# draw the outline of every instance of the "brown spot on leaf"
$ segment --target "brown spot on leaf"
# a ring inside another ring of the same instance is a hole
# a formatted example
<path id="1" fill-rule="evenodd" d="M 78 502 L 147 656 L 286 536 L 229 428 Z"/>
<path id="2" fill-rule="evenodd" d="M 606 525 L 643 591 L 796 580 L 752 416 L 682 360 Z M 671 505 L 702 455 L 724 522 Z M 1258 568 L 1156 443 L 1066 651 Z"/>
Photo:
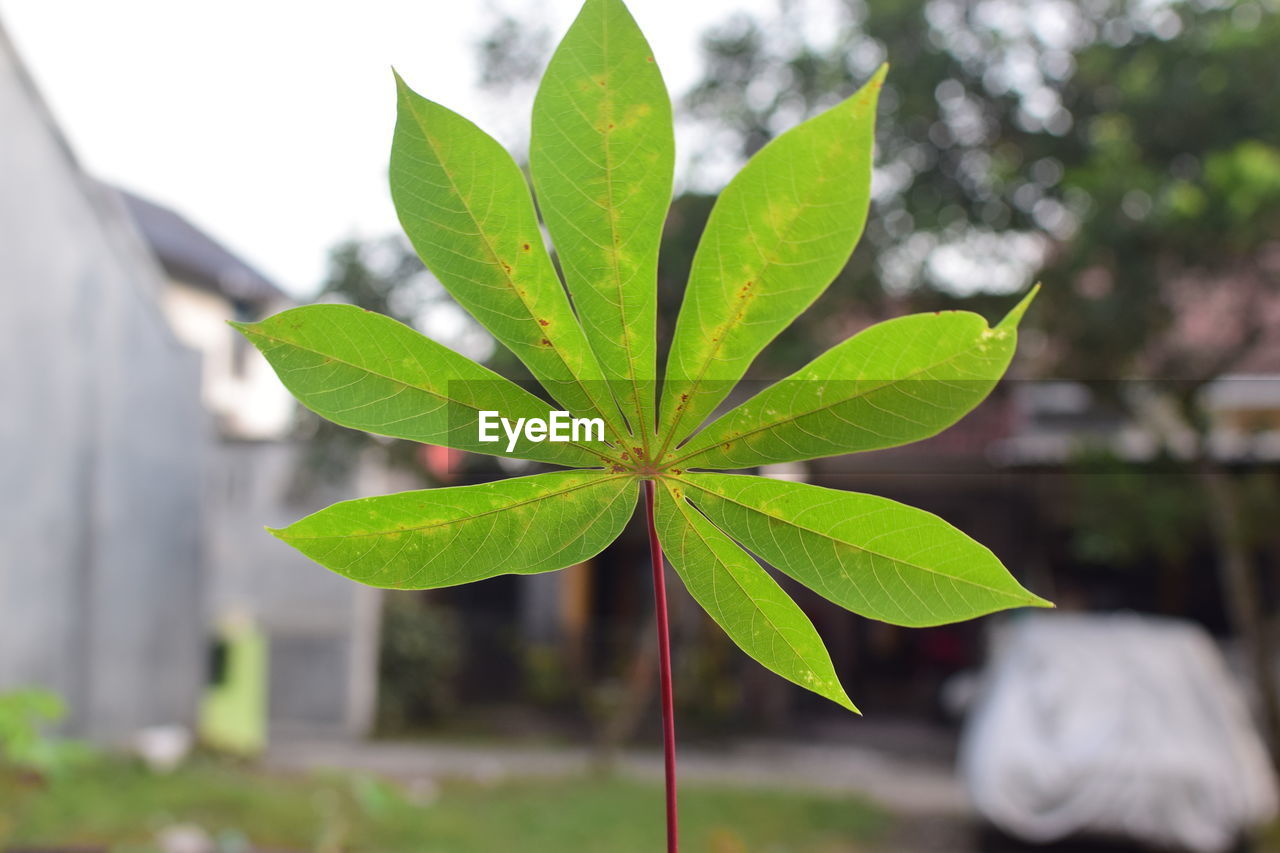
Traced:
<path id="1" fill-rule="evenodd" d="M 551 344 L 550 340 L 545 337 L 541 339 L 541 345 L 546 346 L 551 346 Z"/>
<path id="2" fill-rule="evenodd" d="M 549 326 L 550 322 L 543 318 L 539 318 L 538 321 L 543 327 Z"/>
<path id="3" fill-rule="evenodd" d="M 528 243 L 524 243 L 522 246 L 522 251 L 523 251 L 527 252 L 531 250 L 531 245 Z"/>

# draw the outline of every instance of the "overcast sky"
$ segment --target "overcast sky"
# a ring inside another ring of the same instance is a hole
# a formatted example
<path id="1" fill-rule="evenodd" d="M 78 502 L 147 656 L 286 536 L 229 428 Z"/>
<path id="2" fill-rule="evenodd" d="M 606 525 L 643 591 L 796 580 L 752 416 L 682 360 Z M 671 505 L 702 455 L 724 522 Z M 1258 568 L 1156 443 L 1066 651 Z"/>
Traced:
<path id="1" fill-rule="evenodd" d="M 312 292 L 322 277 L 326 247 L 345 235 L 381 235 L 397 228 L 384 176 L 395 109 L 390 67 L 394 65 L 417 91 L 473 118 L 497 136 L 527 121 L 528 103 L 520 104 L 520 123 L 496 114 L 492 97 L 478 90 L 474 45 L 493 19 L 492 6 L 480 0 L 369 0 L 363 2 L 234 0 L 209 3 L 139 0 L 0 0 L 0 17 L 84 165 L 96 175 L 178 209 L 298 296 Z M 629 5 L 647 35 L 673 93 L 682 92 L 698 75 L 698 34 L 736 9 L 772 9 L 772 0 L 631 0 Z M 580 0 L 508 0 L 506 8 L 535 5 L 558 38 L 576 13 Z"/>

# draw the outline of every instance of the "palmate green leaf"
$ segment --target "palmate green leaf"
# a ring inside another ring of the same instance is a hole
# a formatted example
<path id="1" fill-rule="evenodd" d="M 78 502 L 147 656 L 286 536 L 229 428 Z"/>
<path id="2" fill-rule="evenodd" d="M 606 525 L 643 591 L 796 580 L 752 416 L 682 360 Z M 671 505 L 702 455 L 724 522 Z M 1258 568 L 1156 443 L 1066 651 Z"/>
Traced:
<path id="1" fill-rule="evenodd" d="M 599 446 L 529 441 L 522 436 L 510 453 L 505 439 L 496 443 L 479 442 L 477 420 L 479 411 L 498 411 L 509 417 L 547 417 L 546 403 L 497 374 L 388 317 L 352 306 L 328 304 L 292 308 L 257 323 L 233 323 L 265 356 L 285 386 L 305 407 L 339 425 L 387 436 L 493 455 L 527 459 L 572 467 L 608 466 L 613 461 Z"/>
<path id="2" fill-rule="evenodd" d="M 977 405 L 1008 366 L 1028 296 L 994 329 L 972 313 L 904 317 L 866 330 L 697 432 L 764 347 L 819 296 L 843 267 L 862 231 L 869 205 L 875 108 L 884 68 L 853 97 L 778 137 L 758 152 L 718 199 L 698 248 L 674 336 L 655 422 L 656 260 L 674 164 L 670 102 L 647 44 L 621 0 L 588 0 L 554 56 L 538 91 L 531 141 L 531 172 L 566 281 L 560 282 L 543 238 L 528 185 L 512 157 L 474 124 L 411 91 L 397 76 L 398 112 L 390 172 L 393 201 L 416 251 L 453 297 L 520 358 L 564 410 L 607 421 L 610 441 L 578 444 L 521 439 L 510 455 L 580 470 L 342 502 L 274 533 L 318 562 L 358 582 L 384 587 L 427 588 L 561 568 L 591 558 L 621 533 L 635 505 L 638 481 L 656 480 L 658 533 L 668 557 L 693 597 L 744 651 L 773 671 L 854 711 L 814 626 L 757 559 L 854 612 L 900 625 L 936 625 L 1012 607 L 1048 605 L 1020 586 L 992 553 L 934 515 L 880 498 L 740 475 L 701 473 L 697 469 L 736 468 L 893 446 L 935 435 Z M 493 410 L 509 420 L 547 417 L 549 407 L 517 386 L 385 317 L 342 306 L 315 306 L 239 327 L 264 353 L 290 390 L 308 407 L 345 427 L 503 456 L 506 444 L 479 442 L 476 414 Z"/>
<path id="3" fill-rule="evenodd" d="M 425 264 L 461 305 L 522 361 L 555 399 L 576 415 L 602 417 L 617 437 L 625 434 L 616 405 L 609 397 L 604 377 L 548 255 L 537 220 L 530 191 L 519 167 L 502 146 L 465 118 L 414 93 L 397 75 L 398 113 L 391 154 L 390 175 L 392 197 L 403 228 Z"/>
<path id="4" fill-rule="evenodd" d="M 880 497 L 760 477 L 735 474 L 686 473 L 672 479 L 682 487 L 688 500 L 720 529 L 767 562 L 824 597 L 860 615 L 898 625 L 924 627 L 965 620 L 1012 607 L 1052 605 L 1021 587 L 991 551 L 933 514 Z"/>
<path id="5" fill-rule="evenodd" d="M 458 585 L 505 574 L 530 574 L 560 569 L 591 558 L 616 538 L 632 514 L 638 492 L 633 478 L 595 471 L 561 471 L 505 480 L 486 484 L 415 491 L 338 503 L 272 533 L 326 567 L 361 583 L 382 588 L 421 589 Z"/>
<path id="6" fill-rule="evenodd" d="M 670 465 L 697 468 L 732 469 L 891 447 L 931 437 L 952 425 L 984 400 L 1006 370 L 1016 347 L 1018 322 L 1036 293 L 1034 289 L 993 329 L 977 314 L 962 312 L 911 315 L 876 324 L 823 354 L 805 367 L 717 419 L 680 450 Z"/>
<path id="7" fill-rule="evenodd" d="M 656 526 L 665 554 L 695 600 L 742 650 L 775 673 L 850 710 L 857 710 L 838 681 L 830 656 L 808 617 L 749 554 L 736 545 L 687 502 L 681 483 L 664 481 L 656 500 Z"/>
<path id="8" fill-rule="evenodd" d="M 671 196 L 675 158 L 671 103 L 650 47 L 621 0 L 588 0 L 550 61 L 535 98 L 530 147 L 530 170 L 541 209 L 585 331 L 611 387 L 647 457 L 654 427 L 654 390 L 656 383 L 656 280 L 659 243 Z"/>
<path id="9" fill-rule="evenodd" d="M 760 150 L 722 192 L 713 209 L 696 252 L 667 363 L 661 406 L 663 450 L 676 445 L 703 421 L 727 395 L 762 349 L 821 294 L 846 263 L 863 229 L 869 206 L 875 108 L 886 67 L 882 67 L 867 85 L 845 101 L 779 136 Z"/>

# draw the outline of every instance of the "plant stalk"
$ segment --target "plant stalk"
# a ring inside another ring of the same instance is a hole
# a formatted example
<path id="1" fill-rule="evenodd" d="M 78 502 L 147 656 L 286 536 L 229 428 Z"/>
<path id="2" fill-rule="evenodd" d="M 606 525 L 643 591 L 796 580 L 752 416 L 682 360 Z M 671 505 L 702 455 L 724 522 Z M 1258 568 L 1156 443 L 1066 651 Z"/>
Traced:
<path id="1" fill-rule="evenodd" d="M 653 480 L 644 480 L 644 489 L 654 588 L 661 690 L 661 704 L 664 740 L 667 846 L 668 853 L 678 853 L 677 785 L 675 727 L 668 613 L 662 550 L 657 534 L 654 511 L 655 487 Z"/>

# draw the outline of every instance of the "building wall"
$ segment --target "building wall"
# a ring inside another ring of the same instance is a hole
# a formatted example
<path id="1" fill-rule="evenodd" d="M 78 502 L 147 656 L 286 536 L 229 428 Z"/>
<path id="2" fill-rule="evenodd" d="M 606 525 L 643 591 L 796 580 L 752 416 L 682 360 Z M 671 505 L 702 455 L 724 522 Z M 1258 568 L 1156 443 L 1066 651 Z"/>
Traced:
<path id="1" fill-rule="evenodd" d="M 273 735 L 318 734 L 357 736 L 367 732 L 372 721 L 375 701 L 380 604 L 380 591 L 358 585 L 322 567 L 271 535 L 263 527 L 282 527 L 338 498 L 353 497 L 353 493 L 314 495 L 295 501 L 288 497 L 300 447 L 291 443 L 222 440 L 214 445 L 208 479 L 207 524 L 209 575 L 209 607 L 214 621 L 231 614 L 248 614 L 265 631 L 269 644 L 271 726 Z M 381 483 L 368 484 L 376 492 Z"/>
<path id="2" fill-rule="evenodd" d="M 175 333 L 183 343 L 203 354 L 202 397 L 207 408 L 218 420 L 221 433 L 239 438 L 257 440 L 279 439 L 286 436 L 294 420 L 295 404 L 268 364 L 238 332 L 228 325 L 228 321 L 246 319 L 236 316 L 232 302 L 222 295 L 181 281 L 170 280 L 162 292 L 162 305 Z"/>
<path id="3" fill-rule="evenodd" d="M 202 397 L 219 428 L 208 450 L 204 523 L 208 621 L 214 625 L 229 618 L 249 617 L 267 633 L 269 660 L 269 716 L 272 735 L 325 735 L 358 736 L 368 731 L 374 714 L 380 603 L 378 593 L 329 572 L 266 532 L 265 527 L 282 527 L 336 500 L 352 496 L 352 488 L 299 498 L 291 495 L 302 446 L 288 438 L 297 406 L 263 357 L 226 322 L 236 318 L 233 302 L 224 295 L 170 278 L 163 290 L 162 306 L 178 337 L 203 354 Z M 254 305 L 255 313 L 270 313 L 271 307 Z M 362 470 L 365 479 L 377 469 Z"/>
<path id="4" fill-rule="evenodd" d="M 212 624 L 234 613 L 250 613 L 269 635 L 272 731 L 359 735 L 370 727 L 375 703 L 380 600 L 378 593 L 327 572 L 267 533 L 350 493 L 320 496 L 300 505 L 287 499 L 298 447 L 288 439 L 296 406 L 263 358 L 225 323 L 239 317 L 227 296 L 164 276 L 115 193 L 83 174 L 0 30 L 0 418 L 0 689 L 42 685 L 63 694 L 74 711 L 69 729 L 110 742 L 149 724 L 195 723 Z M 374 467 L 361 467 L 364 493 L 395 490 Z M 285 306 L 254 305 L 263 313 Z"/>
<path id="5" fill-rule="evenodd" d="M 192 722 L 204 665 L 201 597 L 200 536 L 202 449 L 208 442 L 207 423 L 199 402 L 199 359 L 173 337 L 158 307 L 160 276 L 114 195 L 86 177 L 77 165 L 0 30 L 0 333 L 0 643 L 0 689 L 37 684 L 60 691 L 73 707 L 72 730 L 104 739 L 119 738 L 148 723 Z"/>

